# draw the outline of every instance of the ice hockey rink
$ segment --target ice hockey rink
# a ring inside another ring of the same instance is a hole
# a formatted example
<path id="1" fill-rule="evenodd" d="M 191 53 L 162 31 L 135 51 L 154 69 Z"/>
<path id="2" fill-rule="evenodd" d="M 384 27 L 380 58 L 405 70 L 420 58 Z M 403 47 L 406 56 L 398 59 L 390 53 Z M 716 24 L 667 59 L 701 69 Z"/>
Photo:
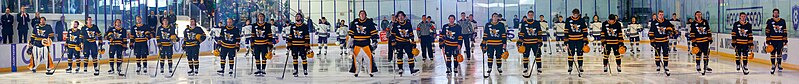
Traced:
<path id="1" fill-rule="evenodd" d="M 155 77 L 150 76 L 154 74 L 157 61 L 149 61 L 149 73 L 135 74 L 135 63 L 130 63 L 128 75 L 124 77 L 105 72 L 110 68 L 107 64 L 101 64 L 101 76 L 92 76 L 93 71 L 77 73 L 64 73 L 64 67 L 60 67 L 54 76 L 46 76 L 43 71 L 32 73 L 28 71 L 11 73 L 0 73 L 0 80 L 7 84 L 40 84 L 49 83 L 62 84 L 69 83 L 102 84 L 115 83 L 128 84 L 151 83 L 174 84 L 206 84 L 210 83 L 233 84 L 251 84 L 255 83 L 280 84 L 407 84 L 546 84 L 581 84 L 585 83 L 594 84 L 720 84 L 762 84 L 767 83 L 771 84 L 794 83 L 799 82 L 799 80 L 793 80 L 799 76 L 795 70 L 787 69 L 782 73 L 773 75 L 768 73 L 770 65 L 755 63 L 750 63 L 751 75 L 743 75 L 740 71 L 736 71 L 732 58 L 721 57 L 716 54 L 712 54 L 710 66 L 715 70 L 704 77 L 695 71 L 693 59 L 684 48 L 678 48 L 677 53 L 672 53 L 670 61 L 671 76 L 667 76 L 660 72 L 655 71 L 653 57 L 647 44 L 642 45 L 642 51 L 636 54 L 628 53 L 623 56 L 623 73 L 615 72 L 615 62 L 611 61 L 611 73 L 602 72 L 601 55 L 597 52 L 588 53 L 585 59 L 585 71 L 583 77 L 578 77 L 576 72 L 570 73 L 566 72 L 567 67 L 566 56 L 553 51 L 551 55 L 544 51 L 543 60 L 543 73 L 534 75 L 530 78 L 523 78 L 520 59 L 521 55 L 515 51 L 515 47 L 509 45 L 508 49 L 512 50 L 509 58 L 505 60 L 502 68 L 505 72 L 500 75 L 494 70 L 490 78 L 483 78 L 482 58 L 480 49 L 475 49 L 473 60 L 467 60 L 462 63 L 462 73 L 455 76 L 449 76 L 445 73 L 446 67 L 440 50 L 436 49 L 434 61 L 424 61 L 421 56 L 417 56 L 417 68 L 422 71 L 415 76 L 407 73 L 402 76 L 398 76 L 395 70 L 393 62 L 386 59 L 387 53 L 386 45 L 382 43 L 377 51 L 380 55 L 375 58 L 380 71 L 375 73 L 375 77 L 368 77 L 366 73 L 361 73 L 360 77 L 354 77 L 352 73 L 347 72 L 352 60 L 348 57 L 343 57 L 338 54 L 342 51 L 336 46 L 331 46 L 328 54 L 317 56 L 309 61 L 309 75 L 304 76 L 301 71 L 299 77 L 292 77 L 293 69 L 291 63 L 286 67 L 285 78 L 281 79 L 286 59 L 285 49 L 277 49 L 277 56 L 268 62 L 267 74 L 263 77 L 256 77 L 250 74 L 253 67 L 248 63 L 250 59 L 243 51 L 238 53 L 236 63 L 236 76 L 227 75 L 221 76 L 214 71 L 219 70 L 218 58 L 209 55 L 200 57 L 201 69 L 198 76 L 187 76 L 186 58 L 181 60 L 172 78 L 165 78 L 169 73 L 160 73 Z M 552 47 L 544 47 L 544 50 Z M 317 51 L 317 47 L 312 47 Z"/>

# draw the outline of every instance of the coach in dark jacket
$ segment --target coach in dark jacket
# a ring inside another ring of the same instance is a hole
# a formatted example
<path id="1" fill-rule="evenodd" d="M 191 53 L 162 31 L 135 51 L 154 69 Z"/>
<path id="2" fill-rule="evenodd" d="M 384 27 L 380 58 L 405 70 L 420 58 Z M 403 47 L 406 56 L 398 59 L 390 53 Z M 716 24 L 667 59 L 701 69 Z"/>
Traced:
<path id="1" fill-rule="evenodd" d="M 5 14 L 3 15 L 2 16 L 2 21 L 1 21 L 3 29 L 2 30 L 2 40 L 3 44 L 7 44 L 11 43 L 12 39 L 11 38 L 13 34 L 13 30 L 14 16 L 9 13 L 11 12 L 10 8 L 7 7 L 5 10 Z"/>
<path id="2" fill-rule="evenodd" d="M 158 18 L 154 11 L 150 11 L 150 13 L 147 17 L 147 24 L 144 25 L 146 25 L 152 29 L 156 29 L 156 28 L 158 25 Z"/>
<path id="3" fill-rule="evenodd" d="M 62 35 L 63 37 L 63 32 L 66 28 L 65 23 L 66 25 L 65 20 L 65 16 L 61 16 L 59 20 L 57 22 L 56 20 L 55 27 L 53 28 L 55 35 L 55 39 L 58 41 L 64 41 Z"/>

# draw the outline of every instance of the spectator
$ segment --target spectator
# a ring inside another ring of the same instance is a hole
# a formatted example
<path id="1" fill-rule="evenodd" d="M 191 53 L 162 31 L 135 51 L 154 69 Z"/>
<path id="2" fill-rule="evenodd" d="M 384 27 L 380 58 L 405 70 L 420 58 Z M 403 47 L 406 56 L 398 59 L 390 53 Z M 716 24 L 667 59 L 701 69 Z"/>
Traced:
<path id="1" fill-rule="evenodd" d="M 383 16 L 381 23 L 380 22 L 381 28 L 386 28 L 390 25 L 388 19 L 384 17 Z"/>
<path id="2" fill-rule="evenodd" d="M 150 11 L 150 13 L 147 18 L 147 24 L 145 24 L 151 28 L 149 29 L 158 29 L 156 28 L 158 25 L 158 19 L 154 11 Z"/>
<path id="3" fill-rule="evenodd" d="M 59 22 L 58 20 L 55 24 L 55 27 L 53 29 L 55 33 L 56 41 L 64 41 L 63 37 L 61 36 L 63 36 L 63 32 L 66 28 L 65 23 L 66 25 L 65 20 L 65 16 L 61 16 L 59 20 Z"/>
<path id="4" fill-rule="evenodd" d="M 314 25 L 315 26 L 314 24 L 316 23 L 313 23 L 312 19 L 310 17 L 308 17 L 304 20 L 308 21 L 305 23 L 308 25 L 310 32 L 316 32 Z"/>
<path id="5" fill-rule="evenodd" d="M 169 11 L 168 17 L 169 21 L 170 24 L 174 25 L 177 23 L 175 23 L 177 18 L 176 17 L 176 13 L 175 15 L 174 11 Z"/>
<path id="6" fill-rule="evenodd" d="M 11 11 L 9 7 L 6 7 L 5 12 L 5 13 L 2 17 L 2 24 L 1 22 L 3 28 L 2 31 L 2 40 L 4 44 L 8 44 L 13 42 L 11 42 L 12 40 L 13 30 L 14 16 L 10 14 Z"/>
<path id="7" fill-rule="evenodd" d="M 514 28 L 519 28 L 518 25 L 519 27 L 520 20 L 518 16 L 516 15 L 514 15 L 512 26 Z"/>
<path id="8" fill-rule="evenodd" d="M 17 15 L 17 20 L 16 18 L 18 25 L 17 23 L 18 36 L 19 40 L 18 41 L 19 43 L 23 43 L 26 42 L 27 38 L 27 32 L 29 28 L 29 22 L 31 22 L 31 20 L 29 14 L 26 13 L 25 8 L 27 7 L 22 7 L 22 8 L 18 14 Z"/>

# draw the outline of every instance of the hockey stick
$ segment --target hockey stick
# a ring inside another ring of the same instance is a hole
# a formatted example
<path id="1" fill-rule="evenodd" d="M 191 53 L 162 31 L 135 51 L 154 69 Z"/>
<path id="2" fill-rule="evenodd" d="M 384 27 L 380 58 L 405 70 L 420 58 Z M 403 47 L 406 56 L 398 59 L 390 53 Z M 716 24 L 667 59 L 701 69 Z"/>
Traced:
<path id="1" fill-rule="evenodd" d="M 453 71 L 454 71 L 453 73 L 455 74 L 452 76 L 459 75 L 460 75 L 461 70 L 460 65 L 461 62 L 458 62 L 458 58 L 461 57 L 457 55 L 463 55 L 459 52 L 464 50 L 461 49 L 460 45 L 457 49 L 458 52 L 455 52 L 458 54 L 453 55 L 453 59 L 452 57 L 453 61 L 452 60 L 453 64 Z M 463 47 L 465 48 L 465 44 Z M 465 51 L 463 52 L 467 53 L 469 52 L 465 52 Z M 458 73 L 454 73 L 455 72 L 459 72 Z"/>
<path id="2" fill-rule="evenodd" d="M 122 76 L 126 77 L 128 70 L 129 72 L 128 68 L 130 65 L 130 58 L 131 60 L 130 56 L 133 55 L 133 49 L 129 49 L 129 51 L 128 49 L 129 53 L 127 57 L 128 59 L 128 63 L 126 63 L 125 72 L 126 73 L 119 75 Z M 129 46 L 129 48 L 132 48 L 134 46 Z M 127 43 L 132 43 L 130 41 Z"/>
<path id="3" fill-rule="evenodd" d="M 248 73 L 248 75 L 252 75 L 253 74 L 252 69 L 253 67 L 254 69 L 253 62 L 255 61 L 251 61 L 255 59 L 255 58 L 254 56 L 250 56 L 250 53 L 252 46 L 253 43 L 249 43 L 251 44 L 247 44 L 249 45 L 247 49 L 246 47 L 247 51 L 247 53 L 246 51 L 244 57 L 245 57 L 249 56 L 253 58 L 246 58 L 248 61 L 248 65 L 251 66 L 250 73 Z M 249 37 L 244 37 L 245 39 Z M 249 42 L 249 40 L 246 41 Z"/>
<path id="4" fill-rule="evenodd" d="M 528 54 L 528 64 L 527 65 L 523 65 L 523 66 L 527 66 L 531 68 L 524 69 L 527 70 L 527 71 L 528 72 L 524 73 L 523 77 L 526 78 L 530 78 L 530 77 L 532 74 L 532 68 L 536 67 L 534 66 L 531 67 L 529 62 L 529 57 L 530 57 Z M 527 52 L 523 53 L 521 54 L 526 54 Z M 533 54 L 535 54 L 534 51 Z M 527 51 L 530 52 L 532 51 Z M 522 46 L 524 46 L 523 44 Z M 534 62 L 533 64 L 535 64 Z"/>
<path id="5" fill-rule="evenodd" d="M 484 78 L 488 78 L 490 76 L 487 76 L 491 74 L 490 73 L 486 74 L 486 69 L 485 68 L 488 63 L 486 62 L 489 61 L 485 58 L 487 57 L 486 51 L 483 51 L 483 57 L 482 55 L 483 59 L 483 63 L 481 64 L 482 66 L 482 70 L 484 70 L 480 73 L 482 73 Z"/>
<path id="6" fill-rule="evenodd" d="M 234 73 L 232 74 L 234 78 L 237 78 L 237 66 L 233 66 L 233 71 L 232 72 Z M 237 59 L 236 55 L 237 56 L 234 52 L 233 56 L 234 62 L 233 64 L 237 64 L 236 63 L 235 59 L 236 61 Z M 233 51 L 236 52 L 240 49 L 236 48 L 237 49 Z"/>
<path id="7" fill-rule="evenodd" d="M 278 78 L 276 78 L 281 80 L 284 79 L 287 66 L 289 58 L 289 55 L 291 52 L 292 51 L 287 49 L 286 58 L 284 62 L 284 65 L 281 77 Z"/>
<path id="8" fill-rule="evenodd" d="M 171 72 L 169 76 L 165 77 L 168 78 L 170 78 L 174 76 L 174 73 L 177 71 L 175 71 L 180 64 L 182 60 L 182 58 L 188 54 L 189 53 L 185 52 L 185 45 L 180 48 L 184 50 L 184 54 L 181 55 L 178 60 L 175 66 L 175 68 L 171 68 L 170 71 Z M 178 43 L 183 43 L 182 41 Z"/>
<path id="9" fill-rule="evenodd" d="M 62 55 L 57 63 L 55 65 L 51 65 L 49 66 L 54 66 L 53 70 L 54 68 L 54 70 L 49 71 L 45 74 L 52 75 L 54 73 L 55 73 L 56 70 L 55 70 L 58 64 L 59 65 L 62 61 L 63 60 L 59 60 L 62 58 L 65 58 L 63 57 L 67 54 L 63 52 L 66 50 L 62 50 Z M 48 51 L 49 53 L 49 50 Z"/>
<path id="10" fill-rule="evenodd" d="M 392 69 L 397 69 L 399 68 L 397 67 L 401 67 L 403 66 L 398 66 L 397 64 L 397 60 L 398 60 L 396 56 L 388 59 L 390 60 L 388 61 L 391 61 L 391 59 L 395 59 L 394 60 L 393 64 L 390 65 L 393 65 Z M 396 73 L 402 70 L 403 69 L 399 69 L 400 70 L 393 70 L 394 73 Z M 396 79 L 396 76 L 391 76 L 395 79 Z M 400 78 L 402 75 L 403 74 L 399 74 Z M 388 53 L 391 54 L 395 54 L 393 53 Z"/>
<path id="11" fill-rule="evenodd" d="M 68 54 L 65 52 L 68 50 L 66 49 L 65 48 L 62 52 L 62 54 L 61 58 L 65 58 L 63 57 Z M 58 63 L 55 64 L 58 65 L 62 62 L 61 61 L 60 59 Z M 53 72 L 54 74 L 56 70 L 53 70 Z M 55 67 L 54 69 L 56 69 Z M 57 66 L 56 65 L 56 67 L 57 67 Z M 70 66 L 70 68 L 71 68 L 71 67 Z"/>
<path id="12" fill-rule="evenodd" d="M 255 63 L 254 59 L 255 61 L 255 56 L 250 56 L 250 54 L 252 50 L 253 49 L 249 49 L 252 48 L 252 44 L 250 48 L 247 48 L 247 50 L 245 56 L 245 57 L 248 56 L 252 57 L 252 59 L 248 58 L 246 59 L 250 59 L 248 62 L 249 66 L 251 66 L 250 71 L 249 69 L 250 74 L 249 72 L 248 75 L 252 75 L 254 73 L 253 70 L 253 68 L 256 66 L 253 66 L 254 61 Z"/>
<path id="13" fill-rule="evenodd" d="M 182 60 L 183 57 L 187 55 L 185 54 L 189 54 L 187 53 L 185 53 L 181 55 L 178 60 L 176 66 L 175 64 L 175 68 L 174 68 L 169 71 L 173 71 L 173 73 L 169 74 L 171 75 L 166 77 L 166 78 L 170 78 L 174 76 L 175 71 L 180 64 Z"/>
<path id="14" fill-rule="evenodd" d="M 158 73 L 159 68 L 157 67 L 159 67 L 159 63 L 154 64 L 157 66 L 153 68 L 155 68 L 157 69 L 153 71 L 154 74 L 149 77 L 153 78 L 156 77 Z M 158 56 L 156 61 L 159 61 L 160 63 L 161 59 L 160 54 L 161 56 L 160 52 L 161 54 L 160 50 L 161 50 L 159 46 L 156 46 L 156 51 L 159 57 Z"/>
<path id="15" fill-rule="evenodd" d="M 578 77 L 582 77 L 582 72 L 580 71 L 582 68 L 578 63 L 574 63 L 575 66 L 577 66 L 577 69 Z M 575 60 L 576 60 L 577 59 L 572 59 Z M 575 62 L 576 62 L 577 61 L 575 61 Z"/>

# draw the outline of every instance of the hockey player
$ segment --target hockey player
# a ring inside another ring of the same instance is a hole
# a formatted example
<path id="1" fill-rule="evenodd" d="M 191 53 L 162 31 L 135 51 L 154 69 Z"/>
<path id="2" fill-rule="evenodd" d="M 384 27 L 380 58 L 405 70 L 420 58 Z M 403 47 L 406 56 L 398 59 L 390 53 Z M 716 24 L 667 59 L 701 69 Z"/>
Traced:
<path id="1" fill-rule="evenodd" d="M 354 77 L 358 77 L 359 72 L 355 72 L 360 70 L 359 66 L 355 66 L 360 62 L 364 62 L 359 60 L 365 60 L 370 62 L 362 63 L 360 64 L 368 64 L 367 72 L 368 70 L 370 76 L 375 76 L 371 73 L 377 72 L 377 68 L 374 62 L 372 52 L 373 47 L 369 47 L 373 38 L 378 38 L 378 32 L 375 27 L 376 24 L 369 18 L 367 18 L 366 11 L 362 10 L 359 13 L 359 18 L 354 20 L 350 23 L 348 36 L 353 39 L 353 58 L 352 56 L 353 61 L 350 69 L 349 70 L 350 73 L 354 73 Z M 363 66 L 367 66 L 367 65 L 363 65 Z M 366 55 L 365 56 L 360 55 Z"/>
<path id="2" fill-rule="evenodd" d="M 595 46 L 593 49 L 592 48 L 593 52 L 600 52 L 601 48 L 600 45 L 604 45 L 600 43 L 602 39 L 600 32 L 601 34 L 602 27 L 604 27 L 603 22 L 600 20 L 598 15 L 594 15 L 593 17 L 594 19 L 588 24 L 590 24 L 591 32 L 590 32 L 593 38 L 593 40 L 591 42 L 592 45 Z M 588 52 L 592 52 L 592 51 L 585 51 Z"/>
<path id="3" fill-rule="evenodd" d="M 46 57 L 46 70 L 47 70 L 46 74 L 51 76 L 54 72 L 53 70 L 55 67 L 52 62 L 53 57 L 50 54 L 51 52 L 48 47 L 52 46 L 52 39 L 54 38 L 54 34 L 50 25 L 46 24 L 46 18 L 42 17 L 39 18 L 37 18 L 39 22 L 36 26 L 31 32 L 30 40 L 28 41 L 29 45 L 33 45 L 32 50 L 30 64 L 28 67 L 31 71 L 35 73 L 40 61 L 36 61 L 33 59 L 40 59 L 37 57 Z"/>
<path id="4" fill-rule="evenodd" d="M 549 39 L 551 36 L 550 31 L 550 27 L 548 23 L 544 18 L 546 18 L 542 15 L 539 15 L 539 19 L 538 22 L 540 27 L 543 32 L 539 34 L 542 36 L 540 36 L 542 41 L 543 47 L 548 47 L 547 50 L 542 50 L 542 52 L 548 52 L 551 56 L 551 48 L 550 48 L 547 46 L 549 46 L 550 41 Z"/>
<path id="5" fill-rule="evenodd" d="M 557 16 L 557 20 L 555 21 L 554 22 L 555 31 L 556 39 L 556 52 L 567 52 L 563 49 L 565 45 L 563 42 L 566 37 L 565 34 L 565 23 L 562 16 Z"/>
<path id="6" fill-rule="evenodd" d="M 406 18 L 405 13 L 402 11 L 398 11 L 396 14 L 398 21 L 392 25 L 392 30 L 390 30 L 395 42 L 392 42 L 391 45 L 393 45 L 397 53 L 396 54 L 396 61 L 399 71 L 399 75 L 401 76 L 402 75 L 404 70 L 403 66 L 404 62 L 403 59 L 403 55 L 408 57 L 407 58 L 407 64 L 409 65 L 409 69 L 411 74 L 415 74 L 420 70 L 418 70 L 414 68 L 415 64 L 415 58 L 414 60 L 415 55 L 412 54 L 412 49 L 416 49 L 416 45 L 414 37 L 416 37 L 413 30 L 412 25 L 409 20 L 404 19 Z M 395 54 L 393 53 L 388 53 L 391 54 Z"/>
<path id="7" fill-rule="evenodd" d="M 103 45 L 101 37 L 102 33 L 96 25 L 92 24 L 92 17 L 87 17 L 86 20 L 86 25 L 84 25 L 81 29 L 82 35 L 80 36 L 83 40 L 84 39 L 82 44 L 81 44 L 83 55 L 84 72 L 87 72 L 88 68 L 86 68 L 88 65 L 90 57 L 91 57 L 91 61 L 94 67 L 94 74 L 92 74 L 96 76 L 99 75 L 98 61 L 98 54 L 104 53 L 104 50 L 98 48 Z"/>
<path id="8" fill-rule="evenodd" d="M 435 37 L 434 37 L 436 34 L 434 25 L 431 23 L 430 23 L 429 19 L 423 18 L 422 19 L 422 20 L 417 26 L 417 32 L 421 41 L 421 55 L 424 59 L 426 62 L 429 58 L 429 60 L 433 60 L 433 58 L 435 58 L 433 54 L 433 46 L 434 48 L 433 42 L 435 41 Z M 426 15 L 422 15 L 422 17 L 427 17 L 426 16 Z"/>
<path id="9" fill-rule="evenodd" d="M 601 37 L 602 38 L 601 43 L 601 44 L 604 48 L 603 55 L 604 55 L 603 62 L 604 68 L 604 72 L 608 72 L 609 68 L 609 55 L 613 54 L 615 56 L 615 60 L 617 65 L 616 70 L 617 68 L 617 72 L 621 72 L 621 58 L 620 47 L 624 47 L 624 38 L 622 30 L 622 26 L 621 24 L 617 22 L 617 19 L 615 14 L 610 14 L 607 21 L 602 23 L 601 32 L 600 38 Z"/>
<path id="10" fill-rule="evenodd" d="M 164 71 L 164 65 L 166 61 L 169 69 L 168 73 L 173 73 L 173 63 L 172 59 L 173 51 L 173 43 L 177 42 L 177 36 L 175 30 L 177 29 L 168 23 L 168 18 L 162 18 L 162 24 L 160 25 L 156 31 L 156 39 L 158 43 L 159 53 L 160 58 L 159 63 L 160 71 L 158 72 L 163 73 Z"/>
<path id="11" fill-rule="evenodd" d="M 766 41 L 767 46 L 772 46 L 772 51 L 767 53 L 770 53 L 771 57 L 770 58 L 772 66 L 771 69 L 770 73 L 772 74 L 776 71 L 782 72 L 783 69 L 781 65 L 783 60 L 783 51 L 785 46 L 787 45 L 788 39 L 787 37 L 788 31 L 785 27 L 786 27 L 786 22 L 781 18 L 779 18 L 779 13 L 780 13 L 779 9 L 773 9 L 773 18 L 769 19 L 766 23 L 767 23 L 766 30 Z"/>
<path id="12" fill-rule="evenodd" d="M 642 29 L 642 27 L 640 23 L 639 24 L 636 17 L 633 17 L 629 20 L 631 20 L 630 24 L 628 26 L 627 32 L 626 32 L 631 46 L 627 48 L 634 54 L 640 52 L 640 32 L 644 31 Z"/>
<path id="13" fill-rule="evenodd" d="M 463 38 L 462 34 L 461 33 L 461 29 L 462 29 L 460 25 L 455 23 L 455 15 L 451 15 L 448 17 L 449 23 L 445 25 L 443 25 L 440 38 L 444 40 L 445 45 L 441 45 L 446 47 L 442 50 L 445 54 L 445 59 L 447 68 L 446 73 L 449 75 L 453 70 L 455 74 L 458 74 L 460 69 L 459 66 L 460 63 L 455 60 L 457 60 L 457 56 L 461 54 L 460 52 L 460 48 Z"/>
<path id="14" fill-rule="evenodd" d="M 243 46 L 247 49 L 251 49 L 252 47 L 252 35 L 250 31 L 254 28 L 255 25 L 254 25 L 250 19 L 240 19 L 244 21 L 244 24 L 238 24 L 236 25 L 240 25 L 241 29 L 240 31 L 242 31 L 241 34 L 243 40 L 244 38 L 244 42 L 243 45 L 247 45 L 248 46 Z M 245 51 L 245 55 L 247 55 L 246 53 L 250 53 L 252 51 L 250 50 L 246 51 Z"/>
<path id="15" fill-rule="evenodd" d="M 396 44 L 396 37 L 392 35 L 393 31 L 391 31 L 395 28 L 394 24 L 396 24 L 400 19 L 397 18 L 396 14 L 391 14 L 391 20 L 389 24 L 389 26 L 385 27 L 383 31 L 386 33 L 385 37 L 387 37 L 388 43 L 389 44 Z M 396 49 L 395 45 L 388 45 L 387 48 L 389 49 L 387 49 L 389 61 L 392 61 L 396 53 L 395 54 Z M 372 43 L 371 47 L 375 49 L 372 50 L 373 55 L 375 53 L 377 53 L 373 51 L 377 49 L 377 46 L 374 44 L 379 41 L 374 40 L 376 39 L 370 39 L 373 40 Z M 402 20 L 404 20 L 403 18 Z M 410 22 L 409 20 L 408 22 Z M 400 59 L 399 61 L 401 61 Z"/>
<path id="16" fill-rule="evenodd" d="M 308 24 L 303 23 L 303 15 L 299 13 L 295 15 L 295 23 L 290 26 L 289 37 L 288 41 L 287 41 L 289 45 L 288 48 L 290 49 L 293 61 L 294 70 L 293 75 L 298 78 L 298 70 L 299 72 L 298 63 L 298 58 L 301 58 L 302 62 L 303 69 L 304 75 L 308 76 L 307 66 L 308 68 L 307 60 L 307 56 L 311 51 L 312 53 L 310 46 L 310 37 L 309 33 L 310 33 Z"/>
<path id="17" fill-rule="evenodd" d="M 485 28 L 486 27 L 483 31 L 483 40 L 481 45 L 483 49 L 483 51 L 487 53 L 488 58 L 486 60 L 488 66 L 488 70 L 485 72 L 489 74 L 483 76 L 486 78 L 490 76 L 491 72 L 494 62 L 496 62 L 497 66 L 497 70 L 500 74 L 503 72 L 501 68 L 503 59 L 500 56 L 504 55 L 506 52 L 504 51 L 506 47 L 507 39 L 507 31 L 504 23 L 500 22 L 500 18 L 497 13 L 493 13 L 492 15 L 491 22 L 485 24 Z"/>
<path id="18" fill-rule="evenodd" d="M 707 20 L 703 19 L 704 18 L 701 12 L 696 10 L 695 15 L 696 20 L 690 24 L 691 30 L 689 34 L 689 38 L 691 38 L 691 46 L 698 48 L 697 53 L 693 53 L 695 54 L 696 69 L 698 73 L 699 72 L 703 75 L 708 72 L 712 71 L 712 69 L 708 66 L 709 58 L 709 47 L 711 43 L 713 43 L 712 31 L 711 31 L 708 23 Z M 701 68 L 702 63 L 700 62 L 704 62 L 704 68 Z M 704 69 L 704 71 L 701 70 Z"/>
<path id="19" fill-rule="evenodd" d="M 336 31 L 336 32 L 338 36 L 338 43 L 341 51 L 347 51 L 348 45 L 348 40 L 347 36 L 349 27 L 346 26 L 344 20 L 341 20 L 338 24 Z M 341 57 L 343 58 L 348 52 L 340 52 Z"/>
<path id="20" fill-rule="evenodd" d="M 106 40 L 110 41 L 109 46 L 109 55 L 110 61 L 109 66 L 110 64 L 111 68 L 108 72 L 110 73 L 108 74 L 113 74 L 115 69 L 120 76 L 124 75 L 121 71 L 121 65 L 123 61 L 123 53 L 128 47 L 128 34 L 126 29 L 122 28 L 121 24 L 122 24 L 120 19 L 116 19 L 114 22 L 114 26 L 111 28 L 106 29 L 106 32 L 104 36 Z"/>
<path id="21" fill-rule="evenodd" d="M 81 60 L 80 53 L 81 49 L 80 44 L 81 43 L 83 39 L 80 38 L 80 31 L 79 26 L 80 22 L 76 21 L 74 21 L 73 24 L 72 28 L 71 28 L 66 31 L 67 33 L 64 37 L 66 38 L 67 52 L 68 62 L 67 60 L 68 66 L 67 70 L 66 68 L 66 73 L 72 73 L 73 63 L 76 63 L 74 67 L 75 69 L 75 73 L 78 73 L 80 69 L 80 58 Z M 77 62 L 72 62 L 75 61 Z"/>
<path id="22" fill-rule="evenodd" d="M 267 60 L 272 57 L 273 50 L 272 49 L 274 46 L 273 40 L 274 40 L 271 23 L 266 23 L 265 20 L 265 16 L 263 13 L 259 13 L 257 17 L 258 18 L 254 27 L 251 31 L 244 31 L 247 32 L 251 32 L 251 37 L 253 42 L 249 42 L 253 44 L 252 48 L 256 66 L 257 70 L 254 74 L 258 77 L 263 77 L 265 73 L 264 70 L 266 67 Z"/>
<path id="23" fill-rule="evenodd" d="M 189 76 L 193 76 L 198 74 L 199 70 L 199 54 L 200 44 L 206 39 L 206 35 L 203 29 L 197 26 L 196 24 L 196 20 L 194 18 L 190 18 L 190 23 L 187 28 L 183 31 L 184 42 L 182 47 L 186 53 L 187 59 L 188 59 L 189 73 L 188 71 Z M 264 48 L 252 48 L 258 50 Z"/>
<path id="24" fill-rule="evenodd" d="M 657 19 L 655 19 L 655 21 L 651 23 L 652 27 L 650 27 L 649 33 L 648 35 L 651 40 L 651 44 L 654 48 L 655 54 L 655 63 L 657 67 L 656 71 L 660 71 L 662 67 L 664 69 L 664 73 L 668 76 L 670 76 L 669 70 L 668 68 L 669 52 L 670 50 L 668 37 L 677 32 L 674 29 L 672 24 L 664 19 L 663 12 L 661 9 L 657 14 Z"/>
<path id="25" fill-rule="evenodd" d="M 746 76 L 747 75 L 749 74 L 748 69 L 748 57 L 753 57 L 750 53 L 750 49 L 754 48 L 754 44 L 752 32 L 752 26 L 753 25 L 748 22 L 746 17 L 747 17 L 746 13 L 741 12 L 740 14 L 739 12 L 739 21 L 738 21 L 733 24 L 733 28 L 731 33 L 732 39 L 732 45 L 734 46 L 736 55 L 736 70 L 741 70 L 741 68 L 743 68 L 743 72 Z"/>
<path id="26" fill-rule="evenodd" d="M 229 18 L 225 21 L 227 22 L 226 27 L 225 25 L 223 29 L 222 28 L 218 36 L 220 37 L 216 37 L 218 49 L 216 49 L 220 54 L 220 67 L 221 69 L 217 71 L 218 76 L 219 75 L 224 75 L 225 64 L 229 65 L 230 72 L 227 74 L 233 75 L 234 71 L 235 55 L 237 51 L 240 47 L 241 35 L 241 30 L 232 25 L 236 23 L 234 23 L 232 18 Z"/>
<path id="27" fill-rule="evenodd" d="M 518 34 L 517 34 L 520 38 L 521 40 L 516 43 L 517 46 L 521 46 L 518 48 L 522 49 L 520 53 L 522 53 L 522 65 L 524 69 L 523 71 L 524 75 L 523 76 L 527 78 L 530 77 L 529 70 L 529 64 L 530 60 L 529 58 L 531 54 L 532 53 L 535 57 L 536 72 L 541 73 L 542 64 L 541 61 L 541 47 L 543 44 L 543 40 L 541 40 L 544 35 L 544 31 L 541 27 L 538 21 L 535 21 L 533 17 L 534 17 L 534 11 L 528 11 L 527 14 L 530 18 L 529 18 L 522 20 L 521 27 Z"/>
<path id="28" fill-rule="evenodd" d="M 692 44 L 693 46 L 692 42 L 692 39 L 690 35 L 690 32 L 693 30 L 691 30 L 693 26 L 692 27 L 692 23 L 693 25 L 695 20 L 692 18 L 688 18 L 685 26 L 686 27 L 686 31 L 688 32 L 682 32 L 686 34 L 684 35 L 687 41 L 686 44 L 688 44 L 688 49 L 685 49 L 689 52 L 691 52 L 693 47 Z M 694 54 L 689 53 L 689 56 L 694 56 Z M 702 60 L 700 59 L 695 59 L 698 60 Z"/>
<path id="29" fill-rule="evenodd" d="M 147 73 L 147 68 L 146 68 L 148 63 L 147 61 L 147 57 L 149 54 L 149 46 L 148 42 L 153 36 L 152 29 L 146 25 L 145 24 L 142 20 L 142 16 L 137 16 L 136 19 L 137 24 L 131 27 L 132 32 L 130 34 L 133 39 L 130 39 L 132 43 L 131 44 L 133 47 L 134 53 L 136 57 L 137 66 L 136 71 L 138 73 L 140 72 Z"/>
<path id="30" fill-rule="evenodd" d="M 576 55 L 577 59 L 577 68 L 579 72 L 583 72 L 584 71 L 582 67 L 583 65 L 583 56 L 584 52 L 588 52 L 583 50 L 584 47 L 588 47 L 588 41 L 587 37 L 588 33 L 588 27 L 585 23 L 583 19 L 580 18 L 580 13 L 578 9 L 574 9 L 573 11 L 572 9 L 572 16 L 568 19 L 565 22 L 566 26 L 565 27 L 565 32 L 568 37 L 565 41 L 568 47 L 566 51 L 568 51 L 568 61 L 569 67 L 568 72 L 572 72 L 572 67 L 574 62 L 574 58 Z"/>
<path id="31" fill-rule="evenodd" d="M 328 40 L 326 40 L 330 37 L 330 33 L 329 33 L 331 28 L 330 25 L 329 21 L 328 23 L 325 17 L 321 17 L 321 18 L 318 24 L 319 24 L 317 31 L 318 41 L 319 45 L 318 46 L 319 52 L 316 54 L 319 55 L 323 53 L 325 54 L 323 55 L 327 55 L 328 45 Z"/>
<path id="32" fill-rule="evenodd" d="M 673 13 L 671 17 L 671 19 L 667 20 L 672 23 L 673 23 L 674 26 L 675 24 L 675 31 L 678 31 L 674 33 L 676 34 L 672 34 L 672 36 L 669 36 L 670 44 L 670 48 L 671 46 L 672 51 L 676 52 L 677 50 L 676 51 L 676 46 L 678 42 L 677 40 L 680 36 L 681 33 L 676 29 L 678 28 L 682 28 L 684 27 L 680 24 L 682 24 L 680 19 L 677 18 L 679 18 L 676 13 Z"/>
<path id="33" fill-rule="evenodd" d="M 473 43 L 471 39 L 475 38 L 474 37 L 475 30 L 474 29 L 470 19 L 466 18 L 466 16 L 465 12 L 461 12 L 460 14 L 461 18 L 462 19 L 458 20 L 458 23 L 461 27 L 461 31 L 460 31 L 462 35 L 464 40 L 461 41 L 463 41 L 461 45 L 464 47 L 465 51 L 462 52 L 467 54 L 465 54 L 467 60 L 471 60 L 472 56 L 472 43 Z"/>

